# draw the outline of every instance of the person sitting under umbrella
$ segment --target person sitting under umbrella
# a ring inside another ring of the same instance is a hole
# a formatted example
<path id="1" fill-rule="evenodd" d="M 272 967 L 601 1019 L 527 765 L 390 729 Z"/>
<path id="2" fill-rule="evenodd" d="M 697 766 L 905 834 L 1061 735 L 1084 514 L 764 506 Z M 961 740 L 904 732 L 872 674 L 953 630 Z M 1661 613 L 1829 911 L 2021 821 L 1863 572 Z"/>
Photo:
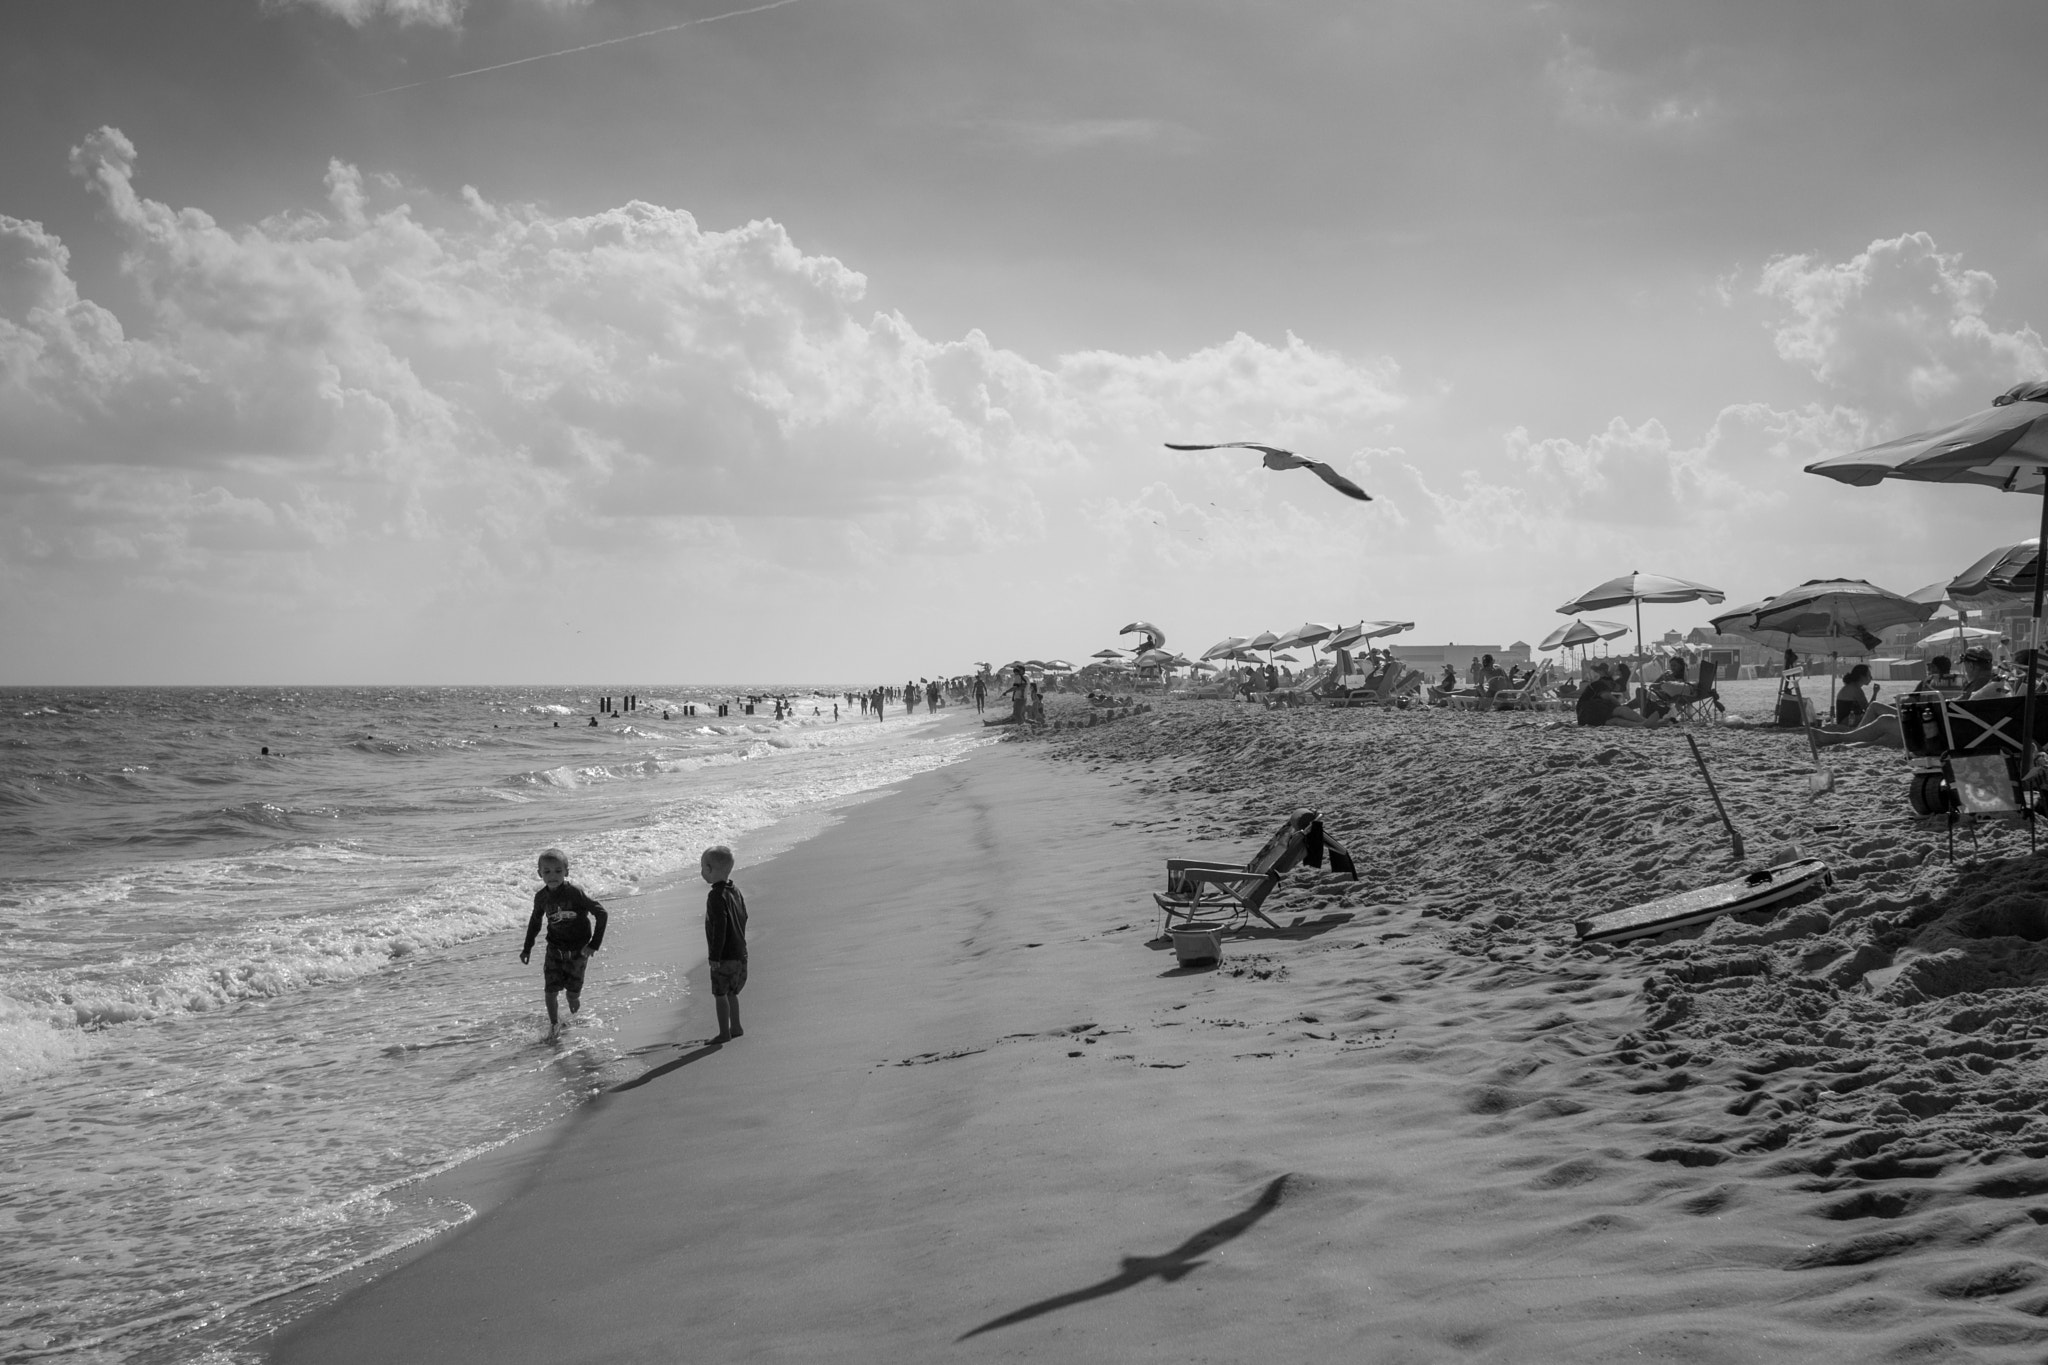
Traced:
<path id="1" fill-rule="evenodd" d="M 1838 728 L 1853 729 L 1864 721 L 1881 686 L 1872 680 L 1872 673 L 1867 663 L 1857 663 L 1843 677 L 1835 701 L 1835 721 Z"/>
<path id="2" fill-rule="evenodd" d="M 1954 674 L 1950 659 L 1945 655 L 1937 655 L 1929 660 L 1923 684 L 1923 690 L 1952 691 L 1960 689 L 1961 684 Z"/>
<path id="3" fill-rule="evenodd" d="M 1889 704 L 1872 702 L 1863 713 L 1862 723 L 1848 729 L 1815 728 L 1812 732 L 1813 741 L 1820 746 L 1854 743 L 1866 743 L 1902 748 L 1903 740 L 1896 708 Z M 1980 647 L 1972 647 L 1961 656 L 1965 672 L 1964 700 L 1980 700 L 2010 696 L 2003 681 L 1996 677 L 1990 652 Z M 2018 658 L 2024 667 L 2034 665 L 2035 651 L 2024 650 Z M 1868 669 L 1859 664 L 1859 668 L 1867 677 Z"/>

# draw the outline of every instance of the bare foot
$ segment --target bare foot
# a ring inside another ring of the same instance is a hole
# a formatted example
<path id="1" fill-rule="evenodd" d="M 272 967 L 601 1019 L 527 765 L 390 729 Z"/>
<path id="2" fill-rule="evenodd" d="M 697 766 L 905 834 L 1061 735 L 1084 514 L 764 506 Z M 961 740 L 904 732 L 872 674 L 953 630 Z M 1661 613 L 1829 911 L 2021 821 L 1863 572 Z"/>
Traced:
<path id="1" fill-rule="evenodd" d="M 744 1035 L 744 1029 L 736 1026 L 731 1031 L 731 1036 L 735 1038 Z"/>
<path id="2" fill-rule="evenodd" d="M 721 1032 L 713 1037 L 710 1041 L 715 1044 L 723 1044 L 731 1041 L 731 1035 L 727 1033 Z"/>

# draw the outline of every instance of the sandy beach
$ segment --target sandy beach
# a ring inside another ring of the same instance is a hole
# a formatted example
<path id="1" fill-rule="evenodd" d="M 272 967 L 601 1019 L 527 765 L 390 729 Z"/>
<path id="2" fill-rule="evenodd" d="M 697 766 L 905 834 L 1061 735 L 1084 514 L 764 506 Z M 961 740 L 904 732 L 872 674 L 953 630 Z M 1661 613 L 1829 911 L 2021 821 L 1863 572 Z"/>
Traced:
<path id="1" fill-rule="evenodd" d="M 1291 712 L 1193 702 L 1103 727 L 1001 745 L 919 778 L 740 879 L 756 918 L 745 1039 L 714 1049 L 703 982 L 664 1062 L 562 1124 L 494 1209 L 285 1335 L 274 1361 L 1304 1360 L 2040 1360 L 2048 1329 L 2048 1117 L 2041 1104 L 2048 914 L 2023 831 L 1994 827 L 1948 862 L 1937 830 L 1904 822 L 1904 763 L 1895 752 L 1839 751 L 1835 792 L 1808 798 L 1805 744 L 1792 733 L 1705 728 L 1699 738 L 1751 856 L 1738 866 L 1680 735 L 1579 730 L 1548 716 Z M 1163 858 L 1247 854 L 1295 807 L 1316 807 L 1359 857 L 1360 880 L 1301 870 L 1267 904 L 1283 927 L 1232 936 L 1220 969 L 1183 969 L 1154 937 Z M 1571 920 L 1725 877 L 1793 850 L 1829 861 L 1837 884 L 1808 903 L 1638 944 L 1579 948 Z"/>

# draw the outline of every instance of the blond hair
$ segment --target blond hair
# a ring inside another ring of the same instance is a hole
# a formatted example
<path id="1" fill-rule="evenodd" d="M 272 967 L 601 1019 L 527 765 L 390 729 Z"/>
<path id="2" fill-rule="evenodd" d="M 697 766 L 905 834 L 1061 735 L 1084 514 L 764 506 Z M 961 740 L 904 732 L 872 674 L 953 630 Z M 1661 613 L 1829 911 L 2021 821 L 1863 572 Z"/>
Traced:
<path id="1" fill-rule="evenodd" d="M 730 848 L 724 844 L 706 848 L 701 855 L 701 865 L 729 874 L 735 865 L 735 858 Z"/>
<path id="2" fill-rule="evenodd" d="M 559 848 L 551 847 L 541 851 L 536 860 L 536 865 L 547 863 L 552 863 L 560 867 L 566 875 L 570 865 L 569 859 L 565 852 Z"/>

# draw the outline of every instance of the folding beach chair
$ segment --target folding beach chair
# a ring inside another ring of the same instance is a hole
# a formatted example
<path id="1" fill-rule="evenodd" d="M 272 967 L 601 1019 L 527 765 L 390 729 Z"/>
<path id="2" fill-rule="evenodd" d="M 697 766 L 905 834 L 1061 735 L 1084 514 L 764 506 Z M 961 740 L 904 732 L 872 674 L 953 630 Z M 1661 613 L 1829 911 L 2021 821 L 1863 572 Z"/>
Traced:
<path id="1" fill-rule="evenodd" d="M 1690 696 L 1680 695 L 1671 697 L 1674 717 L 1682 722 L 1719 722 L 1725 715 L 1725 708 L 1718 695 L 1716 687 L 1718 666 L 1713 660 L 1706 660 L 1699 663 Z"/>
<path id="2" fill-rule="evenodd" d="M 1244 865 L 1184 859 L 1167 860 L 1166 892 L 1153 895 L 1163 914 L 1161 936 L 1171 930 L 1176 919 L 1186 923 L 1216 919 L 1228 923 L 1254 916 L 1276 929 L 1281 927 L 1260 908 L 1285 873 L 1304 862 L 1320 868 L 1327 854 L 1331 870 L 1357 878 L 1356 866 L 1345 848 L 1324 830 L 1319 813 L 1303 809 L 1285 822 Z"/>
<path id="3" fill-rule="evenodd" d="M 1907 796 L 1916 815 L 1945 815 L 1949 832 L 1949 855 L 1953 859 L 1953 831 L 1960 818 L 1968 815 L 1974 840 L 1976 819 L 1989 816 L 2017 816 L 2028 825 L 2030 846 L 2037 847 L 2036 818 L 2043 806 L 2043 794 L 2033 786 L 2037 779 L 2020 771 L 2025 750 L 2021 727 L 2025 711 L 2024 697 L 1956 701 L 1931 692 L 1903 695 L 1898 710 L 1902 741 L 1914 769 Z M 2032 722 L 2037 753 L 2048 744 L 2048 707 L 2037 706 Z"/>

